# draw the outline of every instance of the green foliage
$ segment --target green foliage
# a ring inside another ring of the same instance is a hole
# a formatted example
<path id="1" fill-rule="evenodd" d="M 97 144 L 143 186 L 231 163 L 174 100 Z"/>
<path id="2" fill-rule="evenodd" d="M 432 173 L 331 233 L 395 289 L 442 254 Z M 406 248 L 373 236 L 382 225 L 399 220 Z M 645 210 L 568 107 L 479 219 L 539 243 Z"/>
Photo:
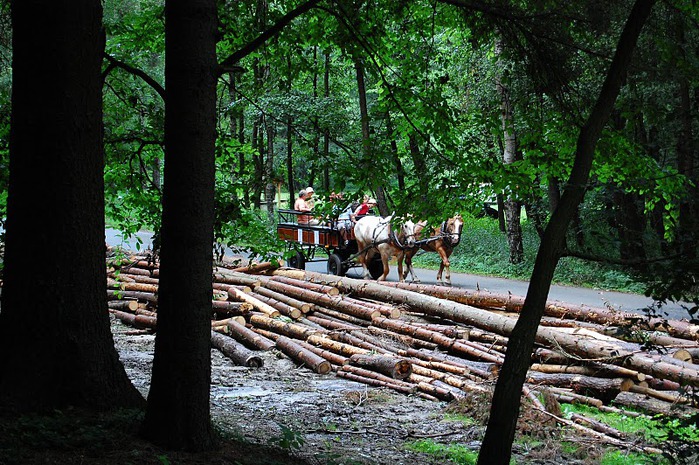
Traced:
<path id="1" fill-rule="evenodd" d="M 667 417 L 650 418 L 645 416 L 635 417 L 600 411 L 593 407 L 577 404 L 562 404 L 562 412 L 569 417 L 573 413 L 578 413 L 598 420 L 622 432 L 642 436 L 645 440 L 661 444 L 669 439 L 699 444 L 699 429 L 695 423 L 697 419 L 689 417 L 685 420 Z"/>
<path id="2" fill-rule="evenodd" d="M 408 448 L 412 450 L 436 456 L 440 458 L 449 460 L 454 463 L 462 465 L 472 465 L 476 463 L 478 458 L 478 452 L 470 449 L 465 446 L 456 444 L 445 444 L 437 443 L 433 440 L 425 439 L 408 444 Z M 515 463 L 513 458 L 510 463 Z"/>
<path id="3" fill-rule="evenodd" d="M 600 460 L 600 465 L 659 465 L 670 465 L 671 462 L 661 458 L 625 451 L 627 452 L 617 451 L 607 451 Z"/>
<path id="4" fill-rule="evenodd" d="M 272 438 L 268 441 L 270 444 L 274 444 L 286 450 L 298 450 L 305 444 L 305 440 L 300 432 L 294 430 L 282 424 L 277 424 L 281 429 L 282 433 L 280 437 Z"/>

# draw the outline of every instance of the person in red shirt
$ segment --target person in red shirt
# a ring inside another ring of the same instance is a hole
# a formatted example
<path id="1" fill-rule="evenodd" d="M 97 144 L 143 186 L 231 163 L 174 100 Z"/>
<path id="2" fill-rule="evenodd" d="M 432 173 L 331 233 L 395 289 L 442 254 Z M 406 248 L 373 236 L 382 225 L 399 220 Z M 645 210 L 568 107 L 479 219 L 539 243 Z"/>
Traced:
<path id="1" fill-rule="evenodd" d="M 365 198 L 364 202 L 358 207 L 351 216 L 352 222 L 355 223 L 357 222 L 357 216 L 363 216 L 369 214 L 370 210 L 377 204 L 376 200 L 372 198 Z"/>

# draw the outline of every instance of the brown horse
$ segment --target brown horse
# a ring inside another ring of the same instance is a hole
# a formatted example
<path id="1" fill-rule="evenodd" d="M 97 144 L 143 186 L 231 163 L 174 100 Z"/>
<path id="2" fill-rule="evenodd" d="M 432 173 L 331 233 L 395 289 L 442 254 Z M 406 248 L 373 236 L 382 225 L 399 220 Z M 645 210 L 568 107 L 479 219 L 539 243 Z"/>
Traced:
<path id="1" fill-rule="evenodd" d="M 442 282 L 442 284 L 451 285 L 450 274 L 450 265 L 449 258 L 453 251 L 460 241 L 464 221 L 460 215 L 456 215 L 443 222 L 437 230 L 433 230 L 429 238 L 424 241 L 419 241 L 419 248 L 431 252 L 436 252 L 440 255 L 441 261 L 440 267 L 437 276 L 437 281 Z M 418 249 L 418 247 L 406 250 L 404 256 L 406 268 L 402 277 L 404 280 L 409 271 L 413 282 L 419 283 L 420 281 L 415 274 L 412 264 L 412 259 Z M 422 221 L 415 224 L 415 234 L 418 238 L 427 223 Z M 442 281 L 442 273 L 446 268 L 445 281 Z M 399 269 L 402 268 L 400 261 L 402 257 L 399 256 Z"/>

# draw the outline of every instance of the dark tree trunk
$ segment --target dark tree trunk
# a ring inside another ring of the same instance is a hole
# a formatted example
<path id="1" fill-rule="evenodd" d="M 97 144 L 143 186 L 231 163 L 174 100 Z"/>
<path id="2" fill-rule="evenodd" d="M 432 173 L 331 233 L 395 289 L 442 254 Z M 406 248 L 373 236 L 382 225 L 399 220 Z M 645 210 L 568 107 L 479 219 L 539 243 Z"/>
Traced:
<path id="1" fill-rule="evenodd" d="M 510 461 L 524 380 L 530 364 L 535 335 L 544 310 L 554 271 L 560 258 L 567 229 L 577 207 L 583 199 L 594 155 L 595 147 L 605 124 L 608 120 L 625 77 L 637 40 L 654 4 L 654 0 L 637 0 L 635 3 L 619 40 L 615 54 L 596 103 L 578 137 L 575 160 L 566 188 L 559 205 L 548 224 L 537 257 L 522 311 L 509 340 L 505 360 L 499 375 L 494 394 L 487 429 L 479 454 L 478 464 L 507 465 Z"/>
<path id="2" fill-rule="evenodd" d="M 267 212 L 270 223 L 274 222 L 274 214 L 276 187 L 275 183 L 274 162 L 275 153 L 274 148 L 275 132 L 275 126 L 271 118 L 265 118 L 265 123 L 267 138 L 267 156 L 265 160 L 265 168 L 264 172 L 265 186 L 265 190 L 264 192 Z"/>
<path id="3" fill-rule="evenodd" d="M 330 95 L 330 54 L 325 52 L 324 59 L 324 95 L 327 100 Z M 326 127 L 323 131 L 323 159 L 327 161 L 326 165 L 330 165 L 330 140 L 329 131 Z M 325 174 L 328 178 L 328 184 L 330 186 L 329 173 Z M 344 184 L 337 189 L 340 190 L 344 189 Z"/>
<path id="4" fill-rule="evenodd" d="M 253 123 L 252 136 L 251 142 L 253 147 L 257 149 L 258 154 L 253 154 L 253 169 L 254 167 L 253 178 L 251 184 L 252 197 L 251 201 L 254 208 L 259 209 L 261 205 L 260 200 L 262 189 L 264 164 L 263 164 L 265 148 L 263 142 L 263 137 L 261 129 L 261 119 L 258 119 Z"/>
<path id="5" fill-rule="evenodd" d="M 696 167 L 694 150 L 693 125 L 690 91 L 690 83 L 686 76 L 679 74 L 678 91 L 680 99 L 680 128 L 677 145 L 678 171 L 692 181 L 696 182 L 699 177 L 695 171 Z M 697 252 L 697 246 L 694 239 L 687 239 L 696 237 L 697 221 L 697 197 L 698 190 L 696 185 L 687 185 L 687 195 L 680 201 L 679 210 L 679 232 L 676 236 L 680 239 L 679 250 L 687 259 L 695 259 Z M 685 58 L 684 46 L 687 47 L 683 23 L 678 16 L 676 34 L 679 45 L 679 55 L 683 61 Z"/>
<path id="6" fill-rule="evenodd" d="M 289 115 L 287 118 L 287 152 L 286 157 L 287 179 L 287 183 L 289 194 L 289 209 L 293 208 L 296 196 L 295 192 L 296 190 L 294 184 L 293 159 L 293 138 L 292 134 L 293 128 L 293 118 Z"/>
<path id="7" fill-rule="evenodd" d="M 366 88 L 363 64 L 359 58 L 355 58 L 354 62 L 358 89 L 362 138 L 362 161 L 361 172 L 373 172 L 377 175 L 370 177 L 370 187 L 376 194 L 377 206 L 381 216 L 388 216 L 390 213 L 388 204 L 384 190 L 380 181 L 380 173 L 376 173 L 376 167 L 371 165 L 372 155 L 372 145 L 370 135 L 370 125 L 366 92 Z"/>
<path id="8" fill-rule="evenodd" d="M 166 64 L 165 71 L 167 90 L 165 125 L 166 160 L 163 202 L 162 241 L 158 301 L 158 320 L 152 379 L 142 433 L 148 439 L 169 449 L 204 450 L 211 448 L 213 444 L 209 405 L 210 373 L 210 316 L 211 308 L 213 252 L 216 86 L 217 65 L 215 51 L 217 27 L 216 5 L 214 0 L 198 0 L 180 1 L 168 0 L 165 7 L 166 27 Z"/>
<path id="9" fill-rule="evenodd" d="M 105 291 L 104 157 L 102 142 L 102 98 L 100 73 L 105 39 L 102 27 L 102 9 L 99 1 L 59 2 L 52 0 L 12 3 L 13 48 L 13 80 L 10 149 L 10 171 L 0 335 L 0 410 L 21 411 L 52 411 L 74 406 L 97 410 L 143 405 L 143 399 L 130 382 L 114 348 Z M 46 69 L 51 69 L 51 83 L 47 85 Z"/>
<path id="10" fill-rule="evenodd" d="M 427 163 L 424 155 L 419 146 L 417 136 L 411 133 L 408 138 L 410 155 L 413 162 L 415 173 L 422 173 L 427 174 Z M 428 201 L 429 176 L 425 175 L 423 176 L 417 176 L 418 192 L 421 202 L 427 203 Z"/>
<path id="11" fill-rule="evenodd" d="M 399 191 L 405 191 L 405 170 L 399 157 L 397 144 L 392 119 L 388 110 L 386 113 L 386 124 L 387 136 L 390 142 L 391 154 L 395 165 L 398 184 Z"/>
<path id="12" fill-rule="evenodd" d="M 643 236 L 646 223 L 645 216 L 643 215 L 644 203 L 636 194 L 624 192 L 619 189 L 615 189 L 613 195 L 615 207 L 617 231 L 619 238 L 619 251 L 621 259 L 629 260 L 644 259 L 646 255 L 643 240 Z"/>

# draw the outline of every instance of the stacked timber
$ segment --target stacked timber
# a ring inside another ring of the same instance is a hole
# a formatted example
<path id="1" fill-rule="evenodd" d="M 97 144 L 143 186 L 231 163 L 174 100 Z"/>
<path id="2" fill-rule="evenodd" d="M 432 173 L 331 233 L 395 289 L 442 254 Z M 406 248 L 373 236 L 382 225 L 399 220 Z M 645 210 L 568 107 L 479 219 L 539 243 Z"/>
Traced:
<path id="1" fill-rule="evenodd" d="M 272 262 L 234 269 L 218 266 L 213 270 L 212 319 L 212 344 L 236 363 L 252 367 L 261 366 L 261 359 L 253 352 L 275 349 L 310 370 L 429 399 L 449 401 L 477 393 L 486 394 L 491 390 L 507 351 L 508 339 L 523 303 L 523 297 L 437 286 L 372 282 L 284 268 Z M 696 412 L 691 393 L 699 384 L 699 369 L 694 356 L 699 354 L 699 326 L 684 321 L 649 318 L 611 310 L 549 301 L 544 319 L 536 334 L 536 345 L 523 393 L 537 408 L 545 409 L 538 394 L 564 402 L 582 403 L 613 411 L 618 406 L 630 406 L 676 416 Z M 126 264 L 110 265 L 107 295 L 114 315 L 128 324 L 144 328 L 157 329 L 157 264 L 134 256 Z M 592 422 L 575 418 L 576 428 L 601 429 Z"/>

